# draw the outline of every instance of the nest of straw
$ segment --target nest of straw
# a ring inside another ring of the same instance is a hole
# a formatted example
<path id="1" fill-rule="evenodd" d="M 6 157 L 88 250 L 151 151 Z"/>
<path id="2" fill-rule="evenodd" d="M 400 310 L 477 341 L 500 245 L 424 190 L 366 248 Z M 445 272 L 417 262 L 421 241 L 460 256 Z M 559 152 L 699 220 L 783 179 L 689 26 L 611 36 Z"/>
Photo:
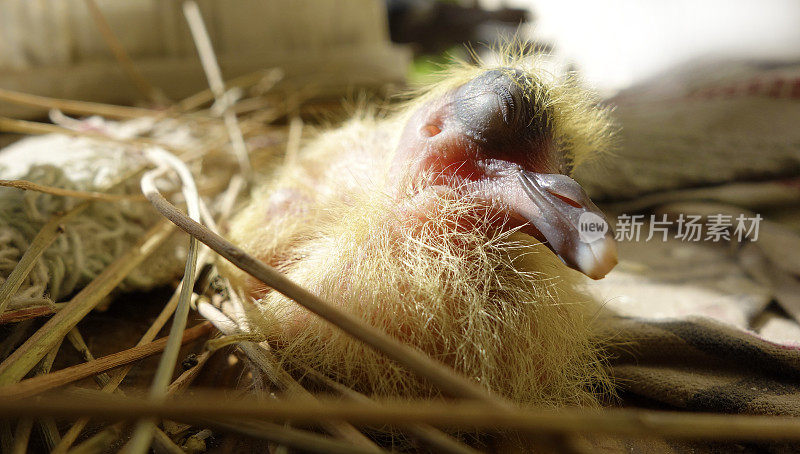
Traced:
<path id="1" fill-rule="evenodd" d="M 190 148 L 160 140 L 151 127 L 138 136 L 121 139 L 95 130 L 0 118 L 0 131 L 22 134 L 62 134 L 113 145 L 142 157 L 142 165 L 125 178 L 144 193 L 114 193 L 111 188 L 83 191 L 19 180 L 1 182 L 4 186 L 78 200 L 74 209 L 51 214 L 0 289 L 0 441 L 2 452 L 102 452 L 124 448 L 132 452 L 146 452 L 152 445 L 160 452 L 247 451 L 285 447 L 314 452 L 378 452 L 389 449 L 463 453 L 514 447 L 590 452 L 607 437 L 768 440 L 779 436 L 800 439 L 800 424 L 793 420 L 740 416 L 688 415 L 630 410 L 551 410 L 517 407 L 431 359 L 338 310 L 236 248 L 215 233 L 225 223 L 237 199 L 245 195 L 254 168 L 266 168 L 296 151 L 303 132 L 303 112 L 321 107 L 310 98 L 275 93 L 271 88 L 281 73 L 274 70 L 255 73 L 224 83 L 211 73 L 212 87 L 160 111 L 40 97 L 7 91 L 0 92 L 5 101 L 82 116 L 95 115 L 124 122 L 145 119 L 154 124 L 167 120 L 190 130 L 200 145 Z M 444 391 L 452 400 L 376 402 L 322 376 L 310 376 L 327 395 L 313 395 L 271 361 L 251 338 L 223 334 L 190 310 L 205 306 L 206 315 L 222 326 L 226 320 L 215 311 L 232 301 L 229 285 L 215 272 L 215 263 L 222 257 Z M 80 290 L 61 300 L 11 308 L 9 302 L 48 247 L 68 230 L 77 210 L 121 201 L 153 205 L 160 214 L 141 235 Z M 159 290 L 122 296 L 104 312 L 97 308 L 178 230 L 190 233 L 179 238 L 189 243 L 181 280 Z M 224 93 L 234 87 L 244 94 L 233 102 Z M 253 386 L 260 376 L 268 379 L 266 386 Z"/>

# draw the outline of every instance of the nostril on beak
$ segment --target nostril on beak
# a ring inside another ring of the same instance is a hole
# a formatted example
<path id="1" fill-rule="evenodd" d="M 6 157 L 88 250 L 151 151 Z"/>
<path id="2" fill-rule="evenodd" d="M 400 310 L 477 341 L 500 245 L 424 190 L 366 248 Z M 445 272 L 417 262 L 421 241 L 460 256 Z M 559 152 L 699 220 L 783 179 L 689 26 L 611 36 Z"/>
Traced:
<path id="1" fill-rule="evenodd" d="M 582 205 L 578 202 L 569 198 L 569 197 L 557 193 L 549 190 L 547 192 L 568 204 L 569 205 L 576 208 L 582 208 Z"/>
<path id="2" fill-rule="evenodd" d="M 422 128 L 421 132 L 424 136 L 428 137 L 432 137 L 437 135 L 441 132 L 441 128 L 436 125 L 432 124 L 427 124 Z"/>

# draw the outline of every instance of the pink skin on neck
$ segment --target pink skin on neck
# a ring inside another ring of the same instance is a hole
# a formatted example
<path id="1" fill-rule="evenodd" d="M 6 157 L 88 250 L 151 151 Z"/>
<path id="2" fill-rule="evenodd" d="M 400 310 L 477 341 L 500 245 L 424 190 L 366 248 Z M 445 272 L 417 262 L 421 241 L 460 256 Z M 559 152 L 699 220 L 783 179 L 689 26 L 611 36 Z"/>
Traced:
<path id="1" fill-rule="evenodd" d="M 518 228 L 544 242 L 569 266 L 596 280 L 606 275 L 616 265 L 616 250 L 612 235 L 607 235 L 600 240 L 587 244 L 578 239 L 578 216 L 586 211 L 604 217 L 575 181 L 561 175 L 565 159 L 548 138 L 534 144 L 522 141 L 516 146 L 498 146 L 472 139 L 454 113 L 454 91 L 426 103 L 412 115 L 402 133 L 389 173 L 390 186 L 395 186 L 400 205 L 406 216 L 419 219 L 429 217 L 430 202 L 437 197 L 469 198 L 479 202 L 480 209 L 497 221 L 495 227 L 501 231 Z M 530 176 L 545 175 L 540 187 L 532 193 L 529 185 L 527 191 L 520 181 L 520 172 L 529 172 Z M 417 192 L 408 199 L 408 188 L 414 188 Z"/>

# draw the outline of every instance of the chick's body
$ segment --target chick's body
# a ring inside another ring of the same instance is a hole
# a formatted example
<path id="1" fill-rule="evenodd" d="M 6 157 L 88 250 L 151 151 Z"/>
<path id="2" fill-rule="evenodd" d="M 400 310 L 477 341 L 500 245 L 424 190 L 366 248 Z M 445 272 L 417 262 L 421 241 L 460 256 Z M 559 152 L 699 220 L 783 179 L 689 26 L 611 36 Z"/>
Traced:
<path id="1" fill-rule="evenodd" d="M 553 147 L 577 146 L 595 139 L 558 136 L 577 127 L 557 123 L 559 101 L 544 101 L 531 94 L 531 102 L 544 102 L 548 119 L 510 147 L 460 130 L 470 126 L 453 109 L 461 99 L 475 99 L 474 90 L 463 96 L 464 86 L 487 71 L 475 67 L 422 95 L 402 111 L 386 119 L 364 114 L 307 142 L 297 157 L 275 171 L 274 177 L 232 222 L 229 236 L 244 249 L 285 273 L 290 279 L 330 302 L 452 367 L 485 386 L 520 402 L 548 405 L 592 405 L 609 384 L 591 326 L 597 308 L 576 288 L 580 274 L 570 270 L 537 237 L 551 238 L 548 224 L 528 225 L 533 209 L 518 200 L 513 172 L 544 171 L 545 180 L 566 160 L 577 161 L 576 152 L 552 160 Z M 429 384 L 272 290 L 241 274 L 231 273 L 235 286 L 254 301 L 241 323 L 261 335 L 289 369 L 310 367 L 370 395 L 424 397 L 438 394 Z M 508 150 L 527 147 L 522 158 L 510 157 Z M 499 78 L 501 84 L 513 83 L 516 72 Z M 478 127 L 495 128 L 483 115 Z M 532 128 L 530 119 L 523 119 L 525 132 Z M 493 101 L 487 103 L 491 112 L 498 110 Z M 503 115 L 505 128 L 514 121 Z M 549 246 L 564 258 L 562 248 Z M 470 105 L 471 113 L 484 108 Z"/>

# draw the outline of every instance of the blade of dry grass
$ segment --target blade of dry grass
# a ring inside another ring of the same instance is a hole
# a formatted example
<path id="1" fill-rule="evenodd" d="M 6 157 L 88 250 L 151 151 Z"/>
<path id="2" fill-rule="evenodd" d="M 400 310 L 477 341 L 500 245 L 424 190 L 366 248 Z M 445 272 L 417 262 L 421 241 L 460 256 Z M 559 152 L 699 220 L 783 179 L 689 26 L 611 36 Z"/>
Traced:
<path id="1" fill-rule="evenodd" d="M 0 451 L 5 452 L 12 452 L 14 449 L 14 444 L 15 438 L 14 434 L 11 429 L 11 421 L 4 420 L 0 422 Z"/>
<path id="2" fill-rule="evenodd" d="M 41 228 L 20 260 L 5 282 L 0 287 L 0 315 L 2 315 L 10 301 L 11 297 L 15 294 L 25 279 L 33 268 L 36 262 L 44 251 L 50 246 L 57 236 L 64 231 L 64 225 L 87 207 L 89 203 L 83 203 L 68 211 L 68 212 L 59 216 L 55 216 Z"/>
<path id="3" fill-rule="evenodd" d="M 190 301 L 193 290 L 198 254 L 198 247 L 199 243 L 195 238 L 190 238 L 189 250 L 177 305 L 170 333 L 171 342 L 167 346 L 155 375 L 151 389 L 151 397 L 158 398 L 166 396 L 169 381 L 172 376 L 179 351 L 178 339 L 185 328 L 190 308 Z M 192 174 L 181 161 L 171 154 L 158 150 L 152 150 L 147 155 L 162 166 L 168 166 L 178 173 L 183 187 L 182 191 L 191 217 L 198 222 L 200 217 L 199 197 Z M 155 187 L 154 180 L 159 171 L 148 172 L 143 178 L 141 183 L 143 192 L 147 192 L 149 186 Z"/>
<path id="4" fill-rule="evenodd" d="M 76 381 L 144 358 L 163 351 L 168 342 L 168 338 L 163 338 L 147 344 L 133 347 L 123 351 L 102 357 L 98 359 L 62 369 L 58 371 L 24 380 L 13 384 L 0 387 L 0 398 L 11 400 L 23 399 Z M 179 340 L 183 344 L 195 340 L 211 332 L 212 326 L 207 321 L 187 330 Z"/>
<path id="5" fill-rule="evenodd" d="M 17 424 L 13 437 L 14 444 L 12 449 L 8 451 L 14 454 L 26 454 L 33 425 L 33 419 L 29 418 L 23 418 Z"/>
<path id="6" fill-rule="evenodd" d="M 11 103 L 32 107 L 36 107 L 48 110 L 53 109 L 57 109 L 67 113 L 79 115 L 97 115 L 109 118 L 124 119 L 134 119 L 149 116 L 157 116 L 162 114 L 161 111 L 132 107 L 82 101 L 70 100 L 41 96 L 4 89 L 0 87 L 0 100 Z"/>
<path id="7" fill-rule="evenodd" d="M 112 202 L 126 200 L 142 201 L 147 200 L 140 194 L 133 195 L 123 194 L 113 194 L 90 191 L 79 191 L 41 185 L 25 180 L 4 180 L 0 179 L 0 186 L 34 191 L 54 195 L 72 197 L 81 199 Z"/>
<path id="8" fill-rule="evenodd" d="M 231 143 L 234 153 L 237 158 L 242 173 L 249 182 L 251 178 L 252 170 L 249 158 L 249 154 L 235 113 L 230 108 L 226 95 L 225 87 L 220 68 L 215 55 L 211 41 L 205 26 L 198 5 L 193 1 L 183 1 L 183 10 L 199 55 L 201 63 L 209 83 L 210 88 L 217 102 L 221 104 L 224 109 L 223 118 Z"/>
<path id="9" fill-rule="evenodd" d="M 304 452 L 347 454 L 376 454 L 374 449 L 332 439 L 315 433 L 283 426 L 278 424 L 256 421 L 224 421 L 215 420 L 206 422 L 213 427 L 227 431 L 246 435 L 255 438 L 268 440 L 282 445 L 300 450 Z M 382 449 L 376 452 L 384 452 Z"/>
<path id="10" fill-rule="evenodd" d="M 50 372 L 56 356 L 63 342 L 63 339 L 60 339 L 57 343 L 45 356 L 36 366 L 34 370 L 36 376 L 40 377 L 47 376 Z"/>
<path id="11" fill-rule="evenodd" d="M 66 395 L 51 395 L 48 399 L 0 400 L 0 414 L 16 417 L 36 417 L 44 415 L 67 418 L 83 415 L 114 420 L 154 417 L 190 422 L 201 420 L 229 421 L 252 420 L 290 420 L 299 424 L 316 424 L 328 420 L 342 420 L 358 425 L 400 425 L 425 423 L 439 427 L 464 428 L 492 431 L 511 430 L 534 434 L 595 434 L 638 437 L 662 437 L 670 439 L 775 441 L 780 440 L 800 440 L 800 418 L 792 417 L 693 413 L 629 409 L 584 409 L 580 408 L 546 409 L 526 407 L 499 407 L 475 401 L 395 401 L 366 404 L 336 400 L 328 401 L 320 400 L 278 401 L 271 399 L 259 399 L 252 396 L 242 399 L 232 399 L 221 393 L 205 393 L 196 391 L 190 396 L 158 401 L 111 396 L 95 391 L 91 398 L 84 393 L 81 399 Z"/>
<path id="12" fill-rule="evenodd" d="M 49 304 L 24 307 L 7 311 L 2 315 L 0 315 L 0 325 L 11 323 L 17 323 L 34 318 L 41 317 L 54 314 L 67 303 L 51 303 Z M 3 358 L 2 350 L 0 347 L 0 358 Z"/>
<path id="13" fill-rule="evenodd" d="M 265 70 L 260 70 L 231 79 L 225 82 L 224 85 L 229 88 L 244 88 L 264 82 L 268 85 L 265 89 L 269 88 L 279 81 L 283 76 L 283 71 L 276 68 Z M 180 112 L 186 112 L 194 110 L 215 99 L 214 94 L 210 88 L 201 91 L 180 101 L 175 105 L 175 109 Z"/>
<path id="14" fill-rule="evenodd" d="M 42 432 L 43 437 L 48 450 L 51 451 L 61 440 L 60 434 L 58 431 L 58 427 L 53 417 L 44 417 L 39 420 L 39 426 Z"/>
<path id="15" fill-rule="evenodd" d="M 178 394 L 186 389 L 191 384 L 201 371 L 213 352 L 205 351 L 197 357 L 197 364 L 185 371 L 169 385 L 167 392 L 170 395 Z"/>
<path id="16" fill-rule="evenodd" d="M 51 416 L 42 416 L 38 422 L 43 438 L 49 450 L 60 441 L 60 435 L 54 420 Z M 37 377 L 45 377 L 50 373 L 53 364 L 62 344 L 61 340 L 54 348 L 50 350 L 37 366 L 35 372 Z"/>
<path id="17" fill-rule="evenodd" d="M 291 118 L 289 124 L 289 128 L 286 146 L 285 161 L 286 165 L 290 165 L 295 162 L 299 153 L 301 138 L 302 140 L 303 123 L 302 119 L 296 115 Z"/>
<path id="18" fill-rule="evenodd" d="M 28 308 L 9 311 L 1 315 L 0 316 L 0 325 L 12 323 L 16 323 L 34 318 L 51 315 L 57 311 L 57 307 L 39 306 L 38 307 Z"/>
<path id="19" fill-rule="evenodd" d="M 162 221 L 149 230 L 139 241 L 124 254 L 116 260 L 82 290 L 65 306 L 29 338 L 13 353 L 0 364 L 0 386 L 16 383 L 61 339 L 135 268 L 161 244 L 167 239 L 174 229 L 169 223 Z"/>
<path id="20" fill-rule="evenodd" d="M 124 48 L 122 44 L 114 33 L 102 12 L 93 0 L 85 0 L 85 3 L 91 14 L 101 34 L 123 70 L 136 88 L 149 100 L 157 104 L 164 104 L 167 99 L 164 94 L 149 83 L 138 70 Z"/>
<path id="21" fill-rule="evenodd" d="M 189 248 L 177 306 L 170 331 L 168 342 L 160 359 L 159 365 L 153 378 L 149 394 L 152 399 L 164 399 L 167 395 L 169 381 L 173 374 L 178 357 L 180 346 L 180 337 L 185 329 L 190 308 L 190 301 L 193 291 L 197 261 L 199 243 L 196 238 L 190 237 Z M 170 168 L 177 173 L 181 182 L 183 195 L 186 200 L 189 214 L 194 221 L 200 221 L 199 195 L 191 173 L 184 163 L 173 155 L 159 149 L 149 150 L 147 154 L 148 158 L 159 165 L 159 169 L 151 171 L 144 175 L 141 181 L 142 192 L 146 194 L 151 191 L 156 191 L 154 179 L 161 174 L 161 169 Z M 136 427 L 130 441 L 126 446 L 126 452 L 135 454 L 140 453 L 144 454 L 150 445 L 155 424 L 152 420 L 142 420 Z"/>
<path id="22" fill-rule="evenodd" d="M 86 362 L 90 362 L 96 359 L 90 351 L 79 330 L 75 327 L 67 333 L 67 339 L 82 356 Z M 100 388 L 104 387 L 110 381 L 110 377 L 105 372 L 94 375 L 93 377 Z"/>
<path id="23" fill-rule="evenodd" d="M 127 146 L 148 147 L 160 147 L 179 155 L 187 154 L 187 151 L 166 145 L 146 138 L 124 139 L 118 139 L 95 132 L 87 131 L 78 131 L 51 124 L 45 123 L 13 119 L 5 117 L 0 117 L 0 132 L 6 132 L 26 134 L 60 134 L 78 137 L 83 137 Z"/>
<path id="24" fill-rule="evenodd" d="M 104 452 L 118 437 L 122 435 L 125 425 L 122 423 L 117 423 L 109 427 L 97 434 L 84 441 L 73 449 L 69 451 L 69 454 L 96 454 Z"/>

